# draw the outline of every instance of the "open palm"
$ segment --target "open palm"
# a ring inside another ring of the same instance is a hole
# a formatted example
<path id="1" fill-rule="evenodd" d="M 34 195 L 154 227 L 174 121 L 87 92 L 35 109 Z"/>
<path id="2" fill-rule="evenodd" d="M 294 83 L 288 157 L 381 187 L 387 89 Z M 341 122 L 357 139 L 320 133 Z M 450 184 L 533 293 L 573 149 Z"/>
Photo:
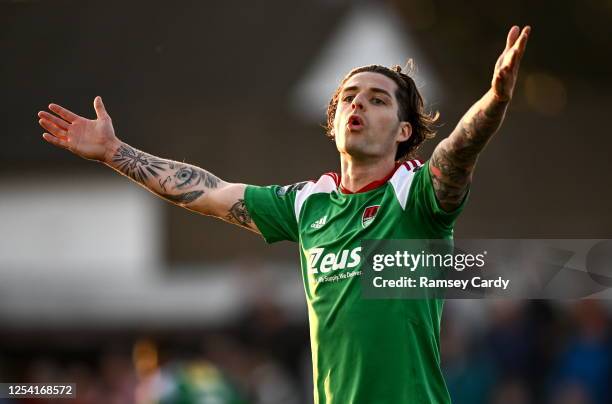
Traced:
<path id="1" fill-rule="evenodd" d="M 91 120 L 80 116 L 56 104 L 50 104 L 49 108 L 54 114 L 44 111 L 38 112 L 39 124 L 49 132 L 43 134 L 43 138 L 50 143 L 69 150 L 83 158 L 100 161 L 105 161 L 113 143 L 118 141 L 115 135 L 111 119 L 104 107 L 101 97 L 95 97 L 94 103 L 97 119 Z"/>

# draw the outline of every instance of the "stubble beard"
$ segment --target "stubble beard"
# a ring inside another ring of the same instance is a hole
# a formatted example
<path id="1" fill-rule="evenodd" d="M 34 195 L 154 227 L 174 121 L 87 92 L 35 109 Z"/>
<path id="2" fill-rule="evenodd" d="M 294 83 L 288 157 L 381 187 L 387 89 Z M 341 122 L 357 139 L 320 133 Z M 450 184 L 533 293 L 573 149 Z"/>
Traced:
<path id="1" fill-rule="evenodd" d="M 376 157 L 371 151 L 372 148 L 368 141 L 367 133 L 364 131 L 352 133 L 346 128 L 344 134 L 344 143 L 342 148 L 341 145 L 337 144 L 337 148 L 340 154 L 345 154 L 354 159 L 364 160 Z"/>

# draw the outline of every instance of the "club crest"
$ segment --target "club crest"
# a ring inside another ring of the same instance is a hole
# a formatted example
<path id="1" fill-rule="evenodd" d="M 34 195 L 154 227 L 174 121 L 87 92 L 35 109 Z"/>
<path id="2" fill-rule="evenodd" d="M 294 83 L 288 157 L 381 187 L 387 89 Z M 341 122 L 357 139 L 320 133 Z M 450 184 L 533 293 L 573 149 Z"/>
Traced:
<path id="1" fill-rule="evenodd" d="M 362 224 L 363 228 L 365 228 L 369 226 L 376 216 L 377 213 L 380 207 L 380 205 L 372 205 L 374 206 L 370 206 L 366 207 L 363 213 L 362 218 Z"/>

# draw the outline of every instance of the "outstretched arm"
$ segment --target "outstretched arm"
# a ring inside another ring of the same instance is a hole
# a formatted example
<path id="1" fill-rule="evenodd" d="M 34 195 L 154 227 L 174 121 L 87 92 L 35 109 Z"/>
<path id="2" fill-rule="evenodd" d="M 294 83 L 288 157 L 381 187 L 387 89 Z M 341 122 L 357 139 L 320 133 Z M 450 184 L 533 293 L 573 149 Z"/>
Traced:
<path id="1" fill-rule="evenodd" d="M 513 26 L 508 33 L 506 47 L 496 62 L 491 87 L 487 93 L 468 110 L 450 136 L 439 143 L 432 155 L 429 166 L 435 192 L 442 208 L 447 211 L 451 211 L 458 207 L 465 196 L 468 189 L 477 160 L 479 154 L 501 125 L 512 97 L 518 74 L 519 65 L 522 58 L 531 29 L 528 25 L 521 32 L 518 26 Z"/>
<path id="2" fill-rule="evenodd" d="M 115 134 L 111 119 L 100 97 L 96 97 L 94 103 L 97 119 L 91 120 L 82 117 L 56 104 L 50 104 L 49 108 L 54 114 L 44 111 L 39 112 L 39 124 L 49 132 L 43 134 L 43 138 L 50 143 L 70 151 L 84 158 L 101 162 L 105 164 L 161 197 L 177 205 L 202 214 L 209 215 L 240 225 L 252 231 L 259 232 L 246 209 L 244 202 L 245 185 L 225 182 L 211 173 L 196 166 L 156 157 L 138 150 L 119 140 Z"/>

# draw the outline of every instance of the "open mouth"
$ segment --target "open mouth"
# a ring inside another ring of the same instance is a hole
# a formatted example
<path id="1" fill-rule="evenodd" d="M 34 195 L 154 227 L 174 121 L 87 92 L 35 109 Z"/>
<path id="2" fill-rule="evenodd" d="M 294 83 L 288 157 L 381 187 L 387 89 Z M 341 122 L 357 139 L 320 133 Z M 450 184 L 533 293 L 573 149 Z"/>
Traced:
<path id="1" fill-rule="evenodd" d="M 347 126 L 352 130 L 357 129 L 359 129 L 363 128 L 364 124 L 363 119 L 360 117 L 356 115 L 351 115 L 348 120 Z"/>

